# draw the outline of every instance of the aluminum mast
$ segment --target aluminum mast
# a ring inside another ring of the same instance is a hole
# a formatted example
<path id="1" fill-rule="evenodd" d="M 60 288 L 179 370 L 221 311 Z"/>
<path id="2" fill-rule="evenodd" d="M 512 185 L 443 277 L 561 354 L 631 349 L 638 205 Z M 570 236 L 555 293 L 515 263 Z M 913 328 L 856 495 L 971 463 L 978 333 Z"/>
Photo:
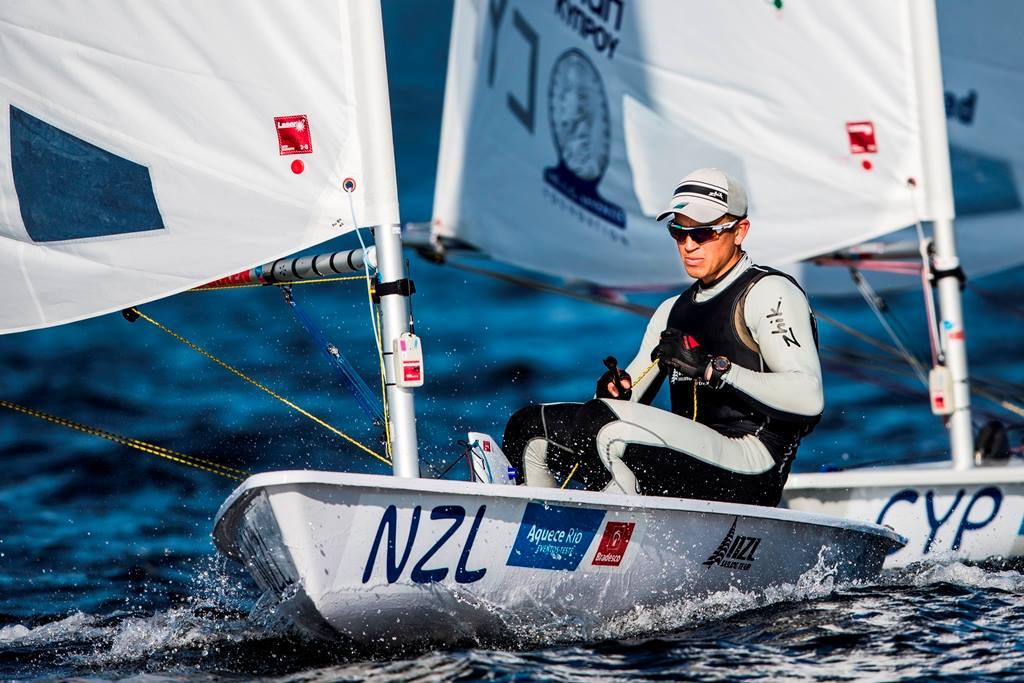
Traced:
<path id="1" fill-rule="evenodd" d="M 940 332 L 943 343 L 945 364 L 952 376 L 954 409 L 948 420 L 953 468 L 968 469 L 974 466 L 974 447 L 967 360 L 960 288 L 962 275 L 957 254 L 953 220 L 940 219 L 933 222 L 934 248 L 932 268 L 936 278 L 942 323 Z M 922 151 L 924 158 L 926 178 L 931 187 L 939 187 L 952 202 L 952 185 L 942 81 L 936 10 L 934 2 L 909 2 L 915 44 L 914 59 L 922 129 Z"/>

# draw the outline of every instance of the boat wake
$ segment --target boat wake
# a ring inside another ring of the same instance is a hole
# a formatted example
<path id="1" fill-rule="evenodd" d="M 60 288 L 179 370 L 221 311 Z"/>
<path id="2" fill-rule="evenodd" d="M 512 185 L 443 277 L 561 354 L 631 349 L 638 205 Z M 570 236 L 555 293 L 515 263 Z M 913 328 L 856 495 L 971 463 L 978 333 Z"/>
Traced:
<path id="1" fill-rule="evenodd" d="M 209 558 L 193 580 L 193 593 L 184 604 L 146 614 L 125 610 L 102 616 L 78 612 L 44 621 L 0 625 L 0 662 L 24 675 L 43 667 L 52 675 L 80 675 L 103 671 L 104 676 L 150 672 L 187 676 L 200 672 L 270 676 L 320 669 L 356 674 L 373 661 L 375 675 L 395 667 L 396 676 L 410 662 L 423 660 L 428 654 L 408 651 L 356 651 L 344 645 L 328 646 L 295 633 L 278 622 L 250 616 L 245 597 L 250 587 L 240 584 L 237 575 L 229 575 L 216 558 Z M 790 603 L 795 606 L 806 601 L 864 599 L 947 585 L 961 591 L 977 590 L 1024 594 L 1024 574 L 1017 571 L 965 564 L 955 561 L 921 563 L 899 570 L 888 571 L 871 584 L 844 584 L 836 582 L 834 568 L 821 561 L 792 584 L 781 584 L 759 592 L 733 589 L 707 595 L 698 600 L 667 600 L 663 605 L 639 606 L 627 614 L 604 622 L 551 623 L 542 628 L 521 626 L 510 616 L 505 619 L 509 640 L 461 644 L 501 651 L 494 656 L 519 658 L 515 651 L 546 648 L 560 644 L 643 639 L 682 634 L 734 618 L 758 621 L 757 611 Z M 431 667 L 456 665 L 452 658 L 463 659 L 453 653 Z"/>

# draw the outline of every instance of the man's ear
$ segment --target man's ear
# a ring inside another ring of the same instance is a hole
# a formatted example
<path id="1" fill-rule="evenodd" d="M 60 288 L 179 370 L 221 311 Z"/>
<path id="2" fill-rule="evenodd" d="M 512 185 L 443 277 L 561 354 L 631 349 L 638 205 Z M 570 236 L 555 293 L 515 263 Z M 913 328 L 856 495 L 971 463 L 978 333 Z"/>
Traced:
<path id="1" fill-rule="evenodd" d="M 744 219 L 739 222 L 734 230 L 734 242 L 736 246 L 740 246 L 746 237 L 750 227 L 750 223 L 748 219 Z"/>

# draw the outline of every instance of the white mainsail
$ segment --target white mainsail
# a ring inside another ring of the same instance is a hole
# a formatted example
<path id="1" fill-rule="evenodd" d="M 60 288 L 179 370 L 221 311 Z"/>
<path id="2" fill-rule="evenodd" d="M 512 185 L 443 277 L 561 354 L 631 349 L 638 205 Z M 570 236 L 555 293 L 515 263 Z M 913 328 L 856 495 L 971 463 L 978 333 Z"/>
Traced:
<path id="1" fill-rule="evenodd" d="M 398 223 L 398 209 L 386 74 L 379 3 L 366 1 L 308 0 L 283 4 L 267 0 L 187 0 L 139 2 L 131 0 L 7 0 L 0 11 L 0 270 L 5 273 L 5 303 L 0 309 L 0 332 L 12 332 L 65 323 L 163 297 L 282 256 L 353 229 L 353 218 L 362 226 Z"/>
<path id="2" fill-rule="evenodd" d="M 786 2 L 780 11 L 771 3 L 651 0 L 641 3 L 534 2 L 462 0 L 455 6 L 434 215 L 434 238 L 464 241 L 503 261 L 542 272 L 614 286 L 653 286 L 679 283 L 684 277 L 675 251 L 666 247 L 664 229 L 652 220 L 680 176 L 698 166 L 723 166 L 748 183 L 753 227 L 747 244 L 761 263 L 782 264 L 832 251 L 925 220 L 952 219 L 953 204 L 948 171 L 935 173 L 922 143 L 922 106 L 942 106 L 941 97 L 922 104 L 914 67 L 916 36 L 910 0 Z"/>

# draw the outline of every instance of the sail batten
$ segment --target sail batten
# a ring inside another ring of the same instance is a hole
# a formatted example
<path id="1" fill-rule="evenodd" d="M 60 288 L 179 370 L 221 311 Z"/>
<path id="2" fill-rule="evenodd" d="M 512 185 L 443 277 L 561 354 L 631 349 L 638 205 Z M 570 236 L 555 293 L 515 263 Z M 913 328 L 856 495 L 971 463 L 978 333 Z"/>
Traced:
<path id="1" fill-rule="evenodd" d="M 379 3 L 368 1 L 300 0 L 285 7 L 269 0 L 165 1 L 97 0 L 90 2 L 12 0 L 4 4 L 0 26 L 0 47 L 5 63 L 0 85 L 0 269 L 17 274 L 0 315 L 0 332 L 13 332 L 69 322 L 157 299 L 261 264 L 327 240 L 360 226 L 394 224 L 399 218 Z"/>

